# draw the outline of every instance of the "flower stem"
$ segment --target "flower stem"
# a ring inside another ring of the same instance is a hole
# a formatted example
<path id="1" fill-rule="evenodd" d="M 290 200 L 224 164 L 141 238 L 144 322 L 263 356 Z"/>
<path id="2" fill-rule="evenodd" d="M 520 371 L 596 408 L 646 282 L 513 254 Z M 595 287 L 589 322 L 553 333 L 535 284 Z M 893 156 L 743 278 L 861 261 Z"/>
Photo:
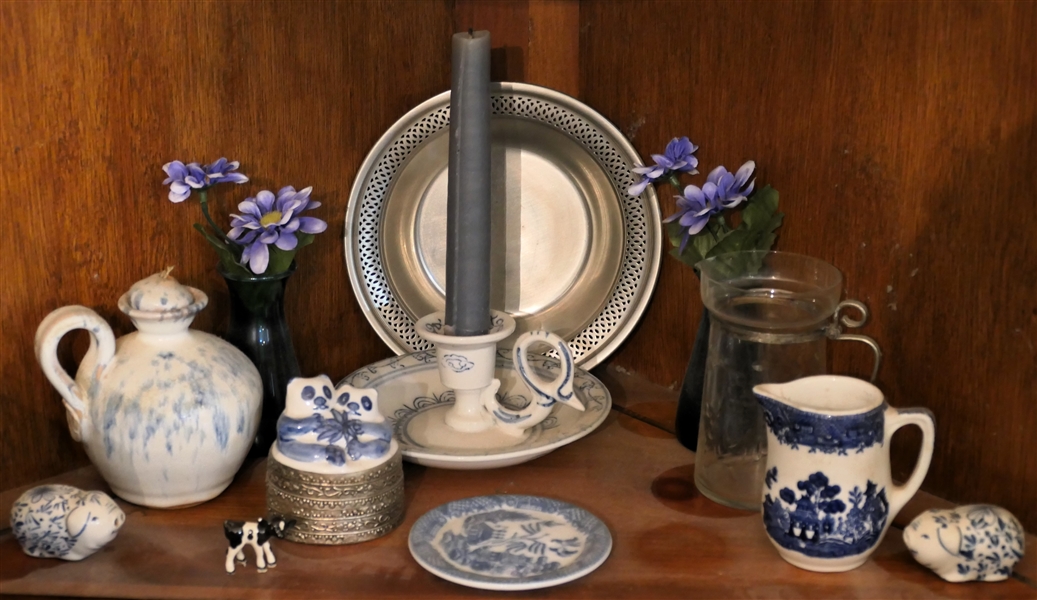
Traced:
<path id="1" fill-rule="evenodd" d="M 730 232 L 730 227 L 729 227 L 723 214 L 719 214 L 717 217 L 717 221 L 721 228 L 722 232 Z"/>
<path id="2" fill-rule="evenodd" d="M 231 241 L 214 222 L 209 212 L 207 198 L 207 191 L 203 189 L 199 191 L 199 199 L 204 217 L 215 234 L 225 243 L 229 244 Z"/>
<path id="3" fill-rule="evenodd" d="M 676 174 L 676 173 L 671 172 L 668 177 L 668 181 L 670 185 L 674 187 L 678 194 L 681 194 L 681 189 L 680 182 Z"/>
<path id="4" fill-rule="evenodd" d="M 723 215 L 717 215 L 709 221 L 708 220 L 706 229 L 708 230 L 713 237 L 715 241 L 720 242 L 721 236 L 730 233 L 730 229 L 727 225 Z"/>
<path id="5" fill-rule="evenodd" d="M 709 232 L 714 239 L 715 242 L 719 242 L 720 239 L 714 230 L 713 225 L 713 221 L 709 221 L 711 222 L 707 222 L 706 230 Z"/>

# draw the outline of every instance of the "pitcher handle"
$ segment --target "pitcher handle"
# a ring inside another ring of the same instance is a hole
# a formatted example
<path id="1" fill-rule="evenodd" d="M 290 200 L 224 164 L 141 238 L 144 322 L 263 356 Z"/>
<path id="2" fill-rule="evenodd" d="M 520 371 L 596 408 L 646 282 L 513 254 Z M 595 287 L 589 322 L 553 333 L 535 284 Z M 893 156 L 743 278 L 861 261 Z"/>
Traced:
<path id="1" fill-rule="evenodd" d="M 96 380 L 115 354 L 115 339 L 111 328 L 97 313 L 87 307 L 75 305 L 60 308 L 50 313 L 38 327 L 34 344 L 36 357 L 45 375 L 62 397 L 66 410 L 70 433 L 75 441 L 83 441 L 88 429 L 89 413 L 87 407 L 87 397 L 81 388 L 60 364 L 57 354 L 58 344 L 64 335 L 76 329 L 86 329 L 91 335 L 91 344 L 80 365 L 92 369 L 91 380 Z"/>
<path id="2" fill-rule="evenodd" d="M 838 304 L 832 320 L 826 330 L 826 336 L 835 341 L 845 340 L 862 342 L 872 348 L 875 359 L 870 379 L 873 384 L 876 380 L 882 358 L 882 352 L 877 342 L 869 336 L 858 334 L 843 334 L 842 325 L 851 328 L 859 328 L 867 322 L 869 315 L 867 307 L 862 302 L 855 300 L 846 300 Z M 859 319 L 855 319 L 847 315 L 840 315 L 842 310 L 847 307 L 856 309 L 861 315 Z"/>
<path id="3" fill-rule="evenodd" d="M 935 420 L 932 412 L 924 408 L 897 409 L 892 407 L 887 407 L 885 414 L 885 443 L 889 444 L 893 434 L 902 427 L 908 425 L 916 425 L 921 429 L 923 436 L 918 459 L 911 475 L 903 485 L 893 486 L 889 495 L 889 505 L 888 522 L 892 522 L 895 516 L 918 490 L 926 475 L 930 465 L 934 448 L 935 434 Z"/>

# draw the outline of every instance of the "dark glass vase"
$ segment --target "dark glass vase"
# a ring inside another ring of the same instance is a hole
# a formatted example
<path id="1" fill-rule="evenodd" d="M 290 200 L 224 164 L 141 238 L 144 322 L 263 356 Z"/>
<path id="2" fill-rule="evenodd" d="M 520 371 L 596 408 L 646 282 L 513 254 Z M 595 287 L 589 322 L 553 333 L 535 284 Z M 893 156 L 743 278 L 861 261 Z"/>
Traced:
<path id="1" fill-rule="evenodd" d="M 297 267 L 293 262 L 288 270 L 280 274 L 243 276 L 236 273 L 228 273 L 220 266 L 218 270 L 225 280 L 230 293 L 231 305 L 229 324 L 224 338 L 247 355 L 259 371 L 263 385 L 262 414 L 258 431 L 250 456 L 266 456 L 276 437 L 276 423 L 285 406 L 287 384 L 301 373 L 284 313 L 284 291 L 289 278 Z"/>
<path id="2" fill-rule="evenodd" d="M 705 371 L 710 333 L 710 320 L 708 310 L 704 308 L 682 384 L 679 397 L 675 425 L 675 431 L 678 441 L 685 447 L 696 452 L 699 432 Z"/>

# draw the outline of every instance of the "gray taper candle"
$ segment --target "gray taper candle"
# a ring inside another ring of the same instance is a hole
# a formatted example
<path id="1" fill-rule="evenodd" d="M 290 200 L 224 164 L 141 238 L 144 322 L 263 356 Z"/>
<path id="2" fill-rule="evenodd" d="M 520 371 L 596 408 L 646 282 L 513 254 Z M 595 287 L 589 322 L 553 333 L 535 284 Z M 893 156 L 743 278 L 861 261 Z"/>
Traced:
<path id="1" fill-rule="evenodd" d="M 490 324 L 489 302 L 490 290 L 490 99 L 489 90 L 490 62 L 490 35 L 488 31 L 458 33 L 453 36 L 448 183 L 445 326 L 452 327 L 452 334 L 462 336 L 480 335 L 488 332 Z"/>

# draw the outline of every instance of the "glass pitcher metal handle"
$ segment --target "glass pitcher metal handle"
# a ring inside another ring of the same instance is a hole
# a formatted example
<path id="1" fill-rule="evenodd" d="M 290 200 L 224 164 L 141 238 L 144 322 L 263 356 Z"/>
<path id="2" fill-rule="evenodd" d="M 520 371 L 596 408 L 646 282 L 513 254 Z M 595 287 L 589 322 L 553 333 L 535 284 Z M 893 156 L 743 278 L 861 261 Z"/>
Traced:
<path id="1" fill-rule="evenodd" d="M 877 342 L 871 337 L 859 334 L 849 334 L 843 333 L 843 326 L 850 328 L 860 328 L 867 322 L 869 315 L 868 309 L 862 302 L 855 300 L 844 300 L 837 306 L 831 322 L 826 328 L 825 333 L 828 338 L 836 341 L 843 340 L 858 341 L 866 344 L 872 348 L 875 358 L 870 380 L 872 383 L 876 380 L 882 357 L 882 352 Z M 854 308 L 860 313 L 860 318 L 855 319 L 847 315 L 840 315 L 844 308 Z"/>

